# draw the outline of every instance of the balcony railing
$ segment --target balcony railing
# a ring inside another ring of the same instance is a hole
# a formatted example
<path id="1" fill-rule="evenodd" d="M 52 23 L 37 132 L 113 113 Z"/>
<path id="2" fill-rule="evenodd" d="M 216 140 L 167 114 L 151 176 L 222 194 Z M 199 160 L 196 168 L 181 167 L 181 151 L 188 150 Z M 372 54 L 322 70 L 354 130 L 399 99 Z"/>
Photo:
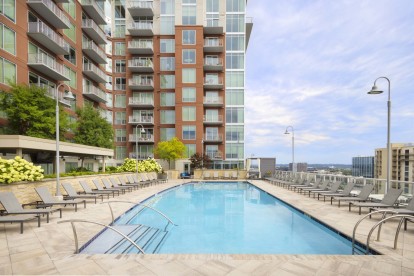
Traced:
<path id="1" fill-rule="evenodd" d="M 135 54 L 152 54 L 153 52 L 153 41 L 148 39 L 141 39 L 137 40 L 133 40 L 128 42 L 128 49 L 130 53 Z"/>
<path id="2" fill-rule="evenodd" d="M 204 77 L 204 88 L 209 89 L 219 89 L 223 88 L 223 78 L 219 77 L 213 78 L 206 77 L 205 79 Z"/>
<path id="3" fill-rule="evenodd" d="M 55 59 L 44 53 L 36 53 L 34 54 L 28 54 L 28 65 L 33 67 L 39 71 L 43 73 L 56 80 L 63 80 L 67 81 L 70 80 L 64 73 L 62 64 L 57 63 Z"/>
<path id="4" fill-rule="evenodd" d="M 219 123 L 223 123 L 223 116 L 221 115 L 213 115 L 215 116 L 208 115 L 204 115 L 203 118 L 203 122 L 206 123 L 214 123 L 212 124 Z"/>
<path id="5" fill-rule="evenodd" d="M 52 25 L 58 29 L 66 29 L 70 28 L 70 21 L 60 8 L 51 0 L 26 0 L 27 4 Z"/>
<path id="6" fill-rule="evenodd" d="M 204 33 L 207 34 L 222 34 L 223 32 L 223 27 L 218 18 L 216 20 L 216 18 L 214 19 L 208 19 L 205 21 L 204 28 Z"/>
<path id="7" fill-rule="evenodd" d="M 133 22 L 129 23 L 127 28 L 130 34 L 136 36 L 144 36 L 153 35 L 153 22 L 151 21 L 136 21 L 138 22 Z"/>
<path id="8" fill-rule="evenodd" d="M 223 135 L 221 134 L 205 134 L 203 138 L 204 140 L 204 142 L 222 142 L 223 140 Z"/>
<path id="9" fill-rule="evenodd" d="M 132 17 L 148 16 L 152 16 L 154 15 L 153 10 L 153 1 L 145 1 L 141 0 L 139 1 L 129 1 L 128 4 L 128 9 Z"/>
<path id="10" fill-rule="evenodd" d="M 35 84 L 35 85 L 45 89 L 46 91 L 46 95 L 51 98 L 54 99 L 56 99 L 56 88 L 48 86 L 49 85 L 41 84 Z M 58 92 L 58 101 L 63 104 L 67 106 L 70 106 L 70 101 L 64 98 L 64 92 Z"/>
<path id="11" fill-rule="evenodd" d="M 129 142 L 136 142 L 138 137 L 138 143 L 139 142 L 154 142 L 154 138 L 153 134 L 149 133 L 145 133 L 143 134 L 139 134 L 138 136 L 134 134 L 129 134 Z"/>
<path id="12" fill-rule="evenodd" d="M 153 63 L 151 58 L 135 58 L 128 61 L 128 66 L 132 72 L 153 72 Z"/>
<path id="13" fill-rule="evenodd" d="M 97 44 L 105 44 L 107 43 L 106 38 L 106 36 L 103 30 L 91 19 L 82 19 L 82 28 L 86 34 L 87 33 Z"/>
<path id="14" fill-rule="evenodd" d="M 81 4 L 84 10 L 86 10 L 89 16 L 96 22 L 100 25 L 106 24 L 105 18 L 105 14 L 101 6 L 98 5 L 96 0 L 80 0 Z"/>
<path id="15" fill-rule="evenodd" d="M 206 105 L 223 105 L 223 97 L 204 97 L 203 103 Z"/>
<path id="16" fill-rule="evenodd" d="M 28 34 L 41 44 L 56 54 L 60 55 L 63 54 L 69 54 L 69 49 L 70 49 L 69 45 L 66 41 L 47 25 L 40 21 L 38 22 L 28 22 Z"/>
<path id="17" fill-rule="evenodd" d="M 102 49 L 98 47 L 98 45 L 91 40 L 89 41 L 83 41 L 82 44 L 82 48 L 86 53 L 87 51 L 88 56 L 94 60 L 96 62 L 100 64 L 105 64 L 107 63 L 106 59 L 107 57 L 105 53 Z"/>
<path id="18" fill-rule="evenodd" d="M 211 159 L 222 159 L 223 157 L 223 155 L 221 151 L 206 151 L 205 154 Z"/>
<path id="19" fill-rule="evenodd" d="M 136 123 L 145 124 L 154 124 L 154 117 L 152 116 L 129 116 L 129 123 L 132 124 L 138 124 Z"/>
<path id="20" fill-rule="evenodd" d="M 91 85 L 84 85 L 83 88 L 83 94 L 94 100 L 98 102 L 106 102 L 106 93 L 101 89 L 95 86 Z"/>
<path id="21" fill-rule="evenodd" d="M 122 91 L 126 90 L 126 84 L 115 84 L 115 90 L 122 90 Z"/>
<path id="22" fill-rule="evenodd" d="M 133 89 L 153 89 L 154 86 L 153 79 L 152 77 L 148 78 L 144 77 L 138 78 L 140 77 L 137 77 L 129 79 L 129 86 Z"/>
<path id="23" fill-rule="evenodd" d="M 106 82 L 106 75 L 100 68 L 95 65 L 91 63 L 84 63 L 83 66 L 83 73 L 89 77 L 90 78 L 99 83 L 102 83 Z"/>
<path id="24" fill-rule="evenodd" d="M 212 57 L 208 57 L 204 59 L 204 70 L 207 71 L 222 71 L 223 69 L 223 59 L 221 58 Z"/>
<path id="25" fill-rule="evenodd" d="M 154 100 L 152 98 L 140 97 L 130 97 L 129 100 L 129 105 L 144 106 L 154 106 Z"/>
<path id="26" fill-rule="evenodd" d="M 223 47 L 223 39 L 215 38 L 205 38 L 204 41 L 204 47 Z"/>

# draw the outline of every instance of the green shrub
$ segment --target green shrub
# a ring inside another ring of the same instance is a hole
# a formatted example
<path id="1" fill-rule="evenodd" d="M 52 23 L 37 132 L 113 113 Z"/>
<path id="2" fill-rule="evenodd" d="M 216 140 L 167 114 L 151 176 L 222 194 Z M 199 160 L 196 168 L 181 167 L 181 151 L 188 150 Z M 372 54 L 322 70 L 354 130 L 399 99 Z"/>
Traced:
<path id="1" fill-rule="evenodd" d="M 43 172 L 45 171 L 39 166 L 35 166 L 34 164 L 23 159 L 19 156 L 17 156 L 13 159 L 8 160 L 0 158 L 0 183 L 10 183 L 24 181 L 36 181 L 44 178 Z"/>
<path id="2" fill-rule="evenodd" d="M 146 172 L 155 172 L 159 173 L 163 170 L 161 166 L 156 160 L 152 158 L 148 158 L 147 160 L 138 161 L 138 171 L 139 173 Z M 117 168 L 117 172 L 136 172 L 137 166 L 136 160 L 134 159 L 126 158 L 121 166 Z"/>

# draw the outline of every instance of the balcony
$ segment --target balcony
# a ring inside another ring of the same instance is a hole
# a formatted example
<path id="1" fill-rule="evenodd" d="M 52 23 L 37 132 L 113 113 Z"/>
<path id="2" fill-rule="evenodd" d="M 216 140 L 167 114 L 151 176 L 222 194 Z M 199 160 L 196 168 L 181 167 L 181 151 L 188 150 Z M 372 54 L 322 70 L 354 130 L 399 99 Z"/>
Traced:
<path id="1" fill-rule="evenodd" d="M 103 31 L 92 19 L 82 19 L 82 29 L 91 39 L 95 41 L 96 44 L 107 44 L 105 33 Z"/>
<path id="2" fill-rule="evenodd" d="M 134 54 L 150 54 L 152 55 L 154 53 L 153 48 L 153 42 L 152 40 L 142 39 L 138 40 L 133 40 L 128 42 L 128 49 L 129 53 Z"/>
<path id="3" fill-rule="evenodd" d="M 44 88 L 46 91 L 46 95 L 51 98 L 54 99 L 56 99 L 56 88 L 48 86 L 49 85 L 40 84 L 36 86 L 38 86 Z M 70 107 L 71 105 L 69 100 L 64 99 L 64 92 L 59 92 L 58 95 L 58 101 L 67 107 Z"/>
<path id="4" fill-rule="evenodd" d="M 38 14 L 56 29 L 66 29 L 70 28 L 70 22 L 68 18 L 58 6 L 51 0 L 27 0 L 27 5 L 37 12 Z"/>
<path id="5" fill-rule="evenodd" d="M 223 25 L 221 24 L 219 19 L 207 19 L 205 22 L 203 29 L 204 30 L 204 34 L 213 35 L 223 34 Z"/>
<path id="6" fill-rule="evenodd" d="M 138 135 L 138 136 L 134 134 L 129 134 L 129 140 L 127 141 L 131 142 L 136 143 L 138 138 L 138 143 L 142 144 L 143 143 L 154 143 L 154 138 L 153 134 L 149 133 L 142 133 Z"/>
<path id="7" fill-rule="evenodd" d="M 140 160 L 149 159 L 147 158 L 151 158 L 155 155 L 151 152 L 139 152 L 138 154 L 138 158 Z M 137 157 L 135 152 L 131 152 L 130 154 L 129 152 L 129 158 L 133 159 L 137 159 L 136 157 Z"/>
<path id="8" fill-rule="evenodd" d="M 223 116 L 221 115 L 213 115 L 215 116 L 208 115 L 204 115 L 203 118 L 203 123 L 206 125 L 222 125 L 223 123 Z"/>
<path id="9" fill-rule="evenodd" d="M 69 3 L 69 0 L 55 0 L 56 3 Z"/>
<path id="10" fill-rule="evenodd" d="M 154 108 L 154 101 L 152 98 L 138 97 L 130 97 L 129 100 L 128 105 L 132 107 L 149 108 Z"/>
<path id="11" fill-rule="evenodd" d="M 94 81 L 98 83 L 106 83 L 107 81 L 107 77 L 105 73 L 99 68 L 95 65 L 91 63 L 84 63 L 83 66 L 83 73 L 89 78 Z"/>
<path id="12" fill-rule="evenodd" d="M 223 155 L 221 151 L 208 151 L 204 153 L 212 160 L 221 160 L 223 159 Z"/>
<path id="13" fill-rule="evenodd" d="M 204 71 L 223 71 L 223 59 L 221 58 L 209 58 L 209 57 L 204 59 Z"/>
<path id="14" fill-rule="evenodd" d="M 83 9 L 89 16 L 92 19 L 99 25 L 106 25 L 105 16 L 105 14 L 102 8 L 96 3 L 98 1 L 94 0 L 82 0 L 80 1 Z"/>
<path id="15" fill-rule="evenodd" d="M 93 100 L 94 101 L 99 102 L 106 103 L 106 93 L 101 89 L 95 86 L 91 85 L 84 85 L 83 88 L 83 95 Z"/>
<path id="16" fill-rule="evenodd" d="M 154 72 L 153 63 L 151 58 L 134 58 L 128 61 L 128 67 L 130 71 L 136 73 L 134 72 L 145 73 L 150 73 Z"/>
<path id="17" fill-rule="evenodd" d="M 131 16 L 134 18 L 145 16 L 149 16 L 150 17 L 154 16 L 153 7 L 153 1 L 130 1 L 128 5 L 128 10 Z"/>
<path id="18" fill-rule="evenodd" d="M 224 85 L 223 84 L 223 78 L 214 77 L 214 78 L 213 78 L 208 77 L 204 78 L 204 88 L 207 89 L 223 89 Z"/>
<path id="19" fill-rule="evenodd" d="M 60 36 L 48 26 L 42 22 L 29 22 L 28 25 L 28 35 L 35 40 L 40 44 L 49 50 L 58 55 L 62 55 L 69 54 L 69 50 L 70 48 L 68 43 Z"/>
<path id="20" fill-rule="evenodd" d="M 153 22 L 151 21 L 139 21 L 137 22 L 133 22 L 128 24 L 128 28 L 127 29 L 131 36 L 153 36 L 154 32 L 153 31 Z"/>
<path id="21" fill-rule="evenodd" d="M 49 77 L 55 80 L 68 81 L 70 80 L 64 73 L 62 64 L 57 63 L 55 59 L 44 53 L 37 53 L 35 54 L 29 54 L 28 57 L 28 66 Z"/>
<path id="22" fill-rule="evenodd" d="M 213 134 L 215 135 L 209 134 L 205 134 L 203 138 L 204 143 L 222 143 L 223 141 L 223 135 L 221 134 Z"/>
<path id="23" fill-rule="evenodd" d="M 150 91 L 154 89 L 154 85 L 152 75 L 151 78 L 135 78 L 129 79 L 128 85 L 129 83 L 129 88 L 133 90 L 145 90 Z"/>
<path id="24" fill-rule="evenodd" d="M 204 97 L 203 102 L 204 106 L 211 107 L 222 107 L 223 105 L 223 97 Z"/>
<path id="25" fill-rule="evenodd" d="M 101 49 L 100 49 L 92 40 L 87 42 L 83 41 L 82 45 L 82 49 L 85 54 L 91 59 L 95 62 L 99 64 L 107 64 L 107 57 L 104 51 Z"/>
<path id="26" fill-rule="evenodd" d="M 149 125 L 153 125 L 154 123 L 154 117 L 152 116 L 129 116 L 129 120 L 128 123 L 131 124 L 136 124 Z"/>
<path id="27" fill-rule="evenodd" d="M 206 38 L 204 41 L 204 46 L 203 48 L 205 53 L 221 53 L 225 50 L 224 49 L 223 39 L 215 38 Z"/>

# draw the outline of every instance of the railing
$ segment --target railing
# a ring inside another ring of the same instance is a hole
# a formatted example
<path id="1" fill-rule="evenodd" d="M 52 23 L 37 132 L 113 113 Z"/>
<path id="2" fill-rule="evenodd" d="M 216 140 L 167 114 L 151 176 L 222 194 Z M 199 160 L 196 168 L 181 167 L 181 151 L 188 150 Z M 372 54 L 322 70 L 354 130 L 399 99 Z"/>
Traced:
<path id="1" fill-rule="evenodd" d="M 60 36 L 53 30 L 45 24 L 43 22 L 39 21 L 40 22 L 29 22 L 28 25 L 28 33 L 32 32 L 41 33 L 46 36 L 52 40 L 62 48 L 66 50 L 67 51 L 69 51 L 69 44 Z"/>
<path id="2" fill-rule="evenodd" d="M 204 78 L 204 84 L 207 85 L 223 85 L 223 78 L 219 77 L 221 78 Z"/>
<path id="3" fill-rule="evenodd" d="M 95 65 L 91 63 L 84 63 L 83 66 L 83 70 L 86 71 L 91 71 L 98 75 L 100 77 L 106 80 L 106 75 L 100 68 Z"/>
<path id="4" fill-rule="evenodd" d="M 147 40 L 142 39 L 138 40 L 133 40 L 128 42 L 128 48 L 134 48 L 145 49 L 150 48 L 148 49 L 153 49 L 153 41 L 151 40 Z"/>
<path id="5" fill-rule="evenodd" d="M 153 28 L 153 22 L 151 21 L 139 21 L 137 22 L 132 22 L 128 24 L 128 29 L 143 30 L 152 30 Z"/>
<path id="6" fill-rule="evenodd" d="M 154 100 L 152 98 L 140 97 L 130 97 L 129 100 L 129 105 L 149 105 L 153 106 L 154 104 Z"/>
<path id="7" fill-rule="evenodd" d="M 106 101 L 106 93 L 101 89 L 95 86 L 91 85 L 84 85 L 83 88 L 83 93 L 86 94 L 93 94 Z"/>
<path id="8" fill-rule="evenodd" d="M 128 8 L 142 8 L 153 9 L 153 1 L 129 1 Z"/>
<path id="9" fill-rule="evenodd" d="M 52 69 L 62 75 L 66 75 L 63 72 L 63 68 L 62 64 L 57 63 L 55 59 L 44 53 L 36 53 L 34 54 L 28 54 L 28 63 L 42 64 Z"/>
<path id="10" fill-rule="evenodd" d="M 204 65 L 211 66 L 223 66 L 223 59 L 221 58 L 205 58 L 204 63 Z"/>
<path id="11" fill-rule="evenodd" d="M 221 151 L 208 151 L 204 153 L 211 159 L 222 159 L 223 157 L 223 155 Z"/>
<path id="12" fill-rule="evenodd" d="M 131 78 L 133 79 L 129 79 L 129 85 L 132 86 L 153 86 L 153 79 L 151 78 Z"/>
<path id="13" fill-rule="evenodd" d="M 223 140 L 223 135 L 221 134 L 205 134 L 203 138 L 204 138 L 205 141 L 214 141 L 212 142 L 216 141 L 219 142 Z"/>
<path id="14" fill-rule="evenodd" d="M 140 67 L 153 68 L 153 63 L 151 58 L 135 58 L 128 61 L 128 66 L 131 67 Z"/>
<path id="15" fill-rule="evenodd" d="M 115 90 L 126 90 L 126 84 L 115 84 Z"/>
<path id="16" fill-rule="evenodd" d="M 103 16 L 104 14 L 104 12 L 101 6 L 97 5 L 96 0 L 81 0 L 81 4 L 84 5 L 91 5 L 97 10 L 99 14 Z"/>
<path id="17" fill-rule="evenodd" d="M 221 47 L 225 46 L 223 44 L 223 39 L 215 38 L 205 38 L 204 43 L 204 47 Z"/>
<path id="18" fill-rule="evenodd" d="M 217 18 L 213 18 L 215 19 L 207 19 L 205 22 L 205 27 L 223 27 L 220 24 L 220 20 Z"/>
<path id="19" fill-rule="evenodd" d="M 56 99 L 56 88 L 48 86 L 49 85 L 43 84 L 33 84 L 40 87 L 46 90 L 46 95 L 53 99 Z M 58 101 L 68 106 L 70 106 L 70 101 L 65 99 L 64 97 L 64 93 L 58 91 Z"/>
<path id="20" fill-rule="evenodd" d="M 129 141 L 132 142 L 136 142 L 138 139 L 138 142 L 154 142 L 154 138 L 153 134 L 147 133 L 143 134 L 138 134 L 140 135 L 133 134 L 129 134 Z"/>
<path id="21" fill-rule="evenodd" d="M 53 1 L 49 0 L 27 0 L 27 3 L 42 3 L 58 17 L 68 26 L 70 26 L 70 21 L 68 18 L 62 11 Z"/>
<path id="22" fill-rule="evenodd" d="M 223 97 L 204 97 L 203 103 L 206 104 L 223 104 Z"/>
<path id="23" fill-rule="evenodd" d="M 141 247 L 139 246 L 127 236 L 118 230 L 111 226 L 102 223 L 91 221 L 79 219 L 72 219 L 70 220 L 65 220 L 56 222 L 59 223 L 57 224 L 70 222 L 71 224 L 74 236 L 75 246 L 75 252 L 73 253 L 78 254 L 79 252 L 79 248 L 77 232 L 75 226 L 74 222 L 81 222 L 94 224 L 103 226 L 117 233 L 127 240 L 143 254 L 145 254 L 145 253 Z"/>
<path id="24" fill-rule="evenodd" d="M 204 115 L 203 118 L 203 122 L 210 123 L 222 123 L 223 121 L 223 116 L 221 115 L 212 116 Z"/>
<path id="25" fill-rule="evenodd" d="M 139 116 L 141 117 L 133 116 L 129 116 L 129 123 L 149 123 L 153 124 L 154 122 L 154 117 L 152 116 Z"/>
<path id="26" fill-rule="evenodd" d="M 106 37 L 104 31 L 91 19 L 82 19 L 82 28 L 91 28 L 95 30 L 103 40 L 106 40 Z"/>
<path id="27" fill-rule="evenodd" d="M 96 52 L 102 59 L 106 60 L 107 57 L 104 51 L 98 47 L 96 43 L 95 43 L 91 40 L 86 42 L 84 40 L 82 43 L 82 48 L 85 49 L 90 49 Z"/>

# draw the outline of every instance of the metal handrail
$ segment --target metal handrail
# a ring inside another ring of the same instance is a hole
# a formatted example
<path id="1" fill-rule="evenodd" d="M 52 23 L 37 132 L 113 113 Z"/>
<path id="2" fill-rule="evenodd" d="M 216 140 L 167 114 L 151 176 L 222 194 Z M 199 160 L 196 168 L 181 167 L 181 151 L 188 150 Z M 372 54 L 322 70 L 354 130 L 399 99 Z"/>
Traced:
<path id="1" fill-rule="evenodd" d="M 84 220 L 78 219 L 73 219 L 69 220 L 65 220 L 56 222 L 59 224 L 62 223 L 70 222 L 71 224 L 74 235 L 75 243 L 75 252 L 73 253 L 78 254 L 79 252 L 78 239 L 76 229 L 74 223 L 75 222 L 82 222 L 95 224 L 103 226 L 114 231 L 123 237 L 127 240 L 143 254 L 145 254 L 144 250 L 132 240 L 127 236 L 118 230 L 111 226 L 101 223 L 93 221 Z"/>
<path id="2" fill-rule="evenodd" d="M 158 210 L 150 206 L 143 203 L 139 203 L 130 201 L 123 201 L 117 200 L 115 201 L 102 202 L 101 204 L 103 204 L 107 203 L 110 209 L 112 218 L 112 224 L 114 221 L 114 217 L 112 208 L 110 204 L 111 203 L 117 202 L 124 203 L 128 203 L 137 205 L 141 205 L 154 211 L 162 216 L 170 223 L 175 226 L 179 226 L 176 224 L 164 214 Z"/>

